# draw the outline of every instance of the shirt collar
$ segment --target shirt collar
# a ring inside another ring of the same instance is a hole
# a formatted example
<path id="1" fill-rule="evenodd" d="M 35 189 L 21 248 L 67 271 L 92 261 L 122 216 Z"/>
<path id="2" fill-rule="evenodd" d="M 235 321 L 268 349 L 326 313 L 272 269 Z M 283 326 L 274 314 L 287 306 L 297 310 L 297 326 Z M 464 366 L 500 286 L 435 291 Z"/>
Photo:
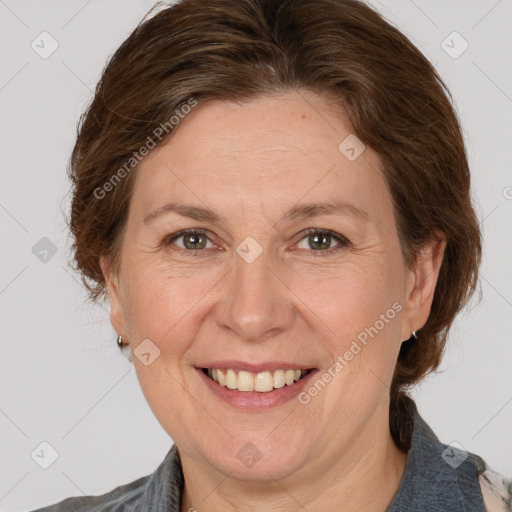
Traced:
<path id="1" fill-rule="evenodd" d="M 406 467 L 398 489 L 386 512 L 437 512 L 441 510 L 449 510 L 453 512 L 485 512 L 483 501 L 478 480 L 478 474 L 485 470 L 485 462 L 478 456 L 455 446 L 442 444 L 414 406 L 413 427 L 410 447 L 407 453 Z"/>

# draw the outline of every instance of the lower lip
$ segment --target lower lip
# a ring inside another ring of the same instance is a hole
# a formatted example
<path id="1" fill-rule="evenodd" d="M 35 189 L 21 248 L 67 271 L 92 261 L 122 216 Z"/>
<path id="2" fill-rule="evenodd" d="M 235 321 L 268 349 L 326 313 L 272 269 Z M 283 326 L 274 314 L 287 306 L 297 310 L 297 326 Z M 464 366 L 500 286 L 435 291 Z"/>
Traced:
<path id="1" fill-rule="evenodd" d="M 195 368 L 200 377 L 209 389 L 220 398 L 234 407 L 247 411 L 258 411 L 267 410 L 283 404 L 297 397 L 307 385 L 309 381 L 319 370 L 312 370 L 304 377 L 299 381 L 291 385 L 286 385 L 281 388 L 275 389 L 269 392 L 259 392 L 255 391 L 249 392 L 233 390 L 219 384 L 211 379 L 203 372 L 201 368 Z"/>

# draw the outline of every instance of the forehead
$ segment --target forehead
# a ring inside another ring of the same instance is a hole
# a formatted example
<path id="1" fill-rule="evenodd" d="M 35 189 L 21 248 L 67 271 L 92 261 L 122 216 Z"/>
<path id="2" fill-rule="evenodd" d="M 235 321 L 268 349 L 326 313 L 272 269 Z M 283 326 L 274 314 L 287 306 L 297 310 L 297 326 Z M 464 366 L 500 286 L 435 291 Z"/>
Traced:
<path id="1" fill-rule="evenodd" d="M 307 91 L 276 94 L 241 103 L 214 101 L 197 107 L 183 119 L 171 138 L 148 155 L 139 167 L 132 199 L 135 208 L 144 216 L 171 201 L 181 200 L 230 214 L 235 211 L 248 210 L 281 213 L 298 202 L 309 203 L 328 201 L 350 202 L 377 220 L 392 206 L 376 153 L 367 147 L 357 156 L 361 149 L 342 110 L 326 98 Z M 353 145 L 354 151 L 347 156 L 346 148 Z"/>

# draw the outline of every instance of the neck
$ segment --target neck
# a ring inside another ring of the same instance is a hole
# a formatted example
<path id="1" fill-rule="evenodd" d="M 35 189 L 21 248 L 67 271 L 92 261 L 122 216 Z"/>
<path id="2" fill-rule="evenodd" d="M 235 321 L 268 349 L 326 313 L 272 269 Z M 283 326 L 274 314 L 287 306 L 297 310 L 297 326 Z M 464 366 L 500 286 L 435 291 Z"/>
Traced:
<path id="1" fill-rule="evenodd" d="M 333 511 L 354 512 L 362 510 L 369 512 L 384 512 L 397 491 L 404 473 L 407 455 L 398 449 L 392 439 L 389 429 L 389 420 L 387 416 L 385 421 L 370 422 L 351 444 L 335 451 L 320 454 L 298 474 L 279 480 L 270 479 L 261 482 L 236 480 L 215 471 L 209 471 L 210 467 L 187 456 L 182 455 L 182 464 L 185 482 L 182 498 L 181 512 L 188 512 L 196 509 L 201 512 L 221 510 L 228 512 L 256 512 L 274 510 L 285 512 L 303 509 L 313 512 L 326 512 Z"/>

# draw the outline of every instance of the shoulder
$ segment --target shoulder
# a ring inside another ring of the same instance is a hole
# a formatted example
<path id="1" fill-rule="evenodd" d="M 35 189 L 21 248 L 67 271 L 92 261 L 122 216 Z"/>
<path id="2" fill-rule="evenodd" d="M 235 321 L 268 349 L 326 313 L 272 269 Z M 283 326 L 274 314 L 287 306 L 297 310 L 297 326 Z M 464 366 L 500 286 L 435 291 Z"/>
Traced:
<path id="1" fill-rule="evenodd" d="M 479 475 L 479 483 L 487 512 L 508 512 L 512 511 L 512 481 L 507 481 L 501 474 L 486 468 L 484 472 Z"/>
<path id="2" fill-rule="evenodd" d="M 181 461 L 177 447 L 174 443 L 162 462 L 152 474 L 141 477 L 127 484 L 121 485 L 102 495 L 71 497 L 57 503 L 30 512 L 123 512 L 127 510 L 141 510 L 155 512 L 178 512 L 181 501 L 181 495 L 184 483 Z"/>
<path id="3" fill-rule="evenodd" d="M 98 512 L 99 509 L 103 512 L 120 512 L 125 509 L 125 505 L 141 504 L 141 499 L 147 486 L 150 476 L 146 476 L 138 479 L 127 484 L 121 485 L 106 493 L 101 495 L 97 495 L 74 497 L 69 497 L 57 503 L 32 511 L 33 512 Z"/>
<path id="4" fill-rule="evenodd" d="M 399 418 L 407 423 L 401 431 L 406 440 L 410 439 L 405 471 L 399 488 L 387 512 L 435 511 L 446 510 L 453 512 L 512 512 L 512 499 L 509 487 L 511 482 L 507 483 L 503 477 L 489 468 L 480 456 L 466 451 L 456 443 L 446 444 L 441 442 L 415 408 L 412 421 L 410 417 Z"/>

